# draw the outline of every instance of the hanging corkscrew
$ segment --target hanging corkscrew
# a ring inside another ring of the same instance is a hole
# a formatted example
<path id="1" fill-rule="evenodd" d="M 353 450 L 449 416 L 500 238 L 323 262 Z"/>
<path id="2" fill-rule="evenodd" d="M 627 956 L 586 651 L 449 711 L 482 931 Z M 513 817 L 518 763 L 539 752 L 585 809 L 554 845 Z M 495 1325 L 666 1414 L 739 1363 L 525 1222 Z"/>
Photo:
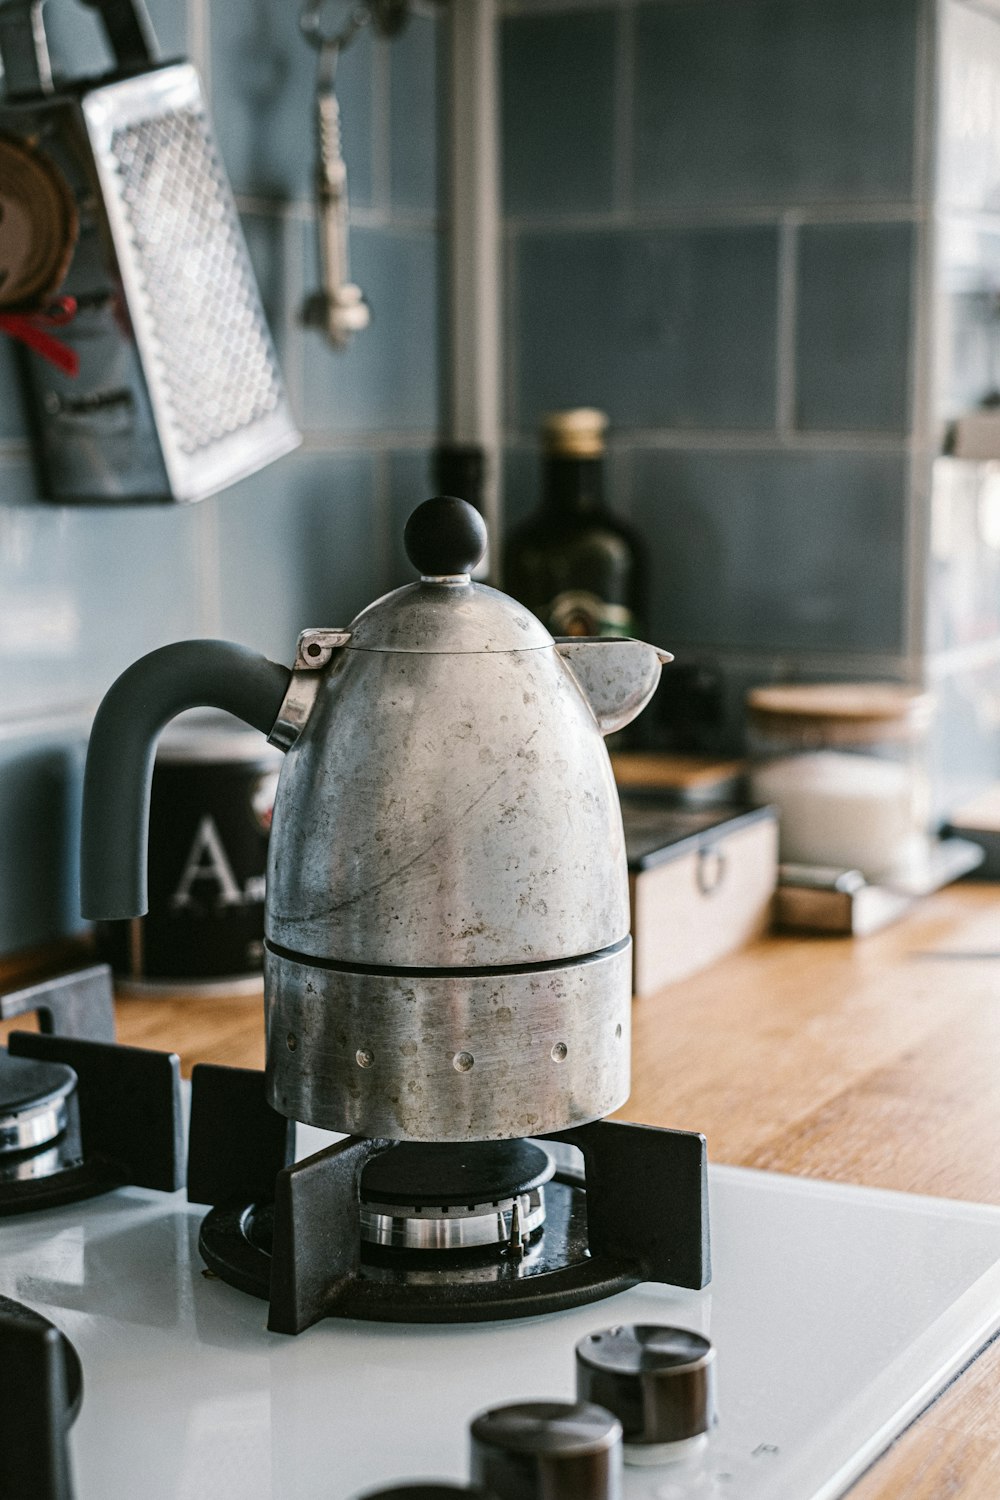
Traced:
<path id="1" fill-rule="evenodd" d="M 302 33 L 317 53 L 315 102 L 316 159 L 315 182 L 317 227 L 321 288 L 306 299 L 302 317 L 308 325 L 322 329 L 333 348 L 346 349 L 353 335 L 369 326 L 370 308 L 360 287 L 351 280 L 349 253 L 349 213 L 347 169 L 343 153 L 340 109 L 336 91 L 337 68 L 340 56 L 366 24 L 373 23 L 382 36 L 395 35 L 405 23 L 409 9 L 408 0 L 378 0 L 354 7 L 338 31 L 323 28 L 324 0 L 308 0 L 299 17 Z"/>

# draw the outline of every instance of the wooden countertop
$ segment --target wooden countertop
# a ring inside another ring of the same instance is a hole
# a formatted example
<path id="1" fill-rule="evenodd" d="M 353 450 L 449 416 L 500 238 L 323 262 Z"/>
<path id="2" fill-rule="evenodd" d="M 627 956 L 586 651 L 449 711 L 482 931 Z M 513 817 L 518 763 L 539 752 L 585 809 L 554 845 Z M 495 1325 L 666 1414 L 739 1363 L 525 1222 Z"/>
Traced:
<path id="1" fill-rule="evenodd" d="M 897 925 L 867 939 L 768 937 L 707 971 L 634 1005 L 633 1094 L 622 1118 L 703 1131 L 713 1160 L 841 1181 L 1000 1204 L 1000 885 L 962 884 L 928 899 Z M 949 1500 L 956 1496 L 992 1499 L 1000 1492 L 1000 1340 L 973 1364 L 851 1491 L 852 1500 Z M 186 1072 L 196 1060 L 259 1067 L 264 1062 L 260 996 L 222 999 L 120 1000 L 119 1027 L 122 1041 L 179 1051 Z"/>

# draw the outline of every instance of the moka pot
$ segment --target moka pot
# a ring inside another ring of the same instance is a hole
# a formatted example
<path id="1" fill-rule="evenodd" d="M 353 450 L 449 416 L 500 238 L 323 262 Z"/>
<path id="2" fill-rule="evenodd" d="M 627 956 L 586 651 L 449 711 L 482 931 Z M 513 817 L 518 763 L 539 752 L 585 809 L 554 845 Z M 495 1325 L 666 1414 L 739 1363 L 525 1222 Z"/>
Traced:
<path id="1" fill-rule="evenodd" d="M 88 752 L 84 800 L 83 910 L 91 918 L 125 918 L 144 912 L 149 785 L 157 734 L 176 713 L 201 704 L 220 708 L 253 725 L 286 752 L 276 793 L 267 872 L 265 988 L 268 1099 L 281 1114 L 328 1129 L 401 1140 L 452 1141 L 516 1138 L 570 1128 L 613 1112 L 629 1095 L 631 965 L 627 871 L 619 802 L 603 737 L 631 721 L 650 700 L 667 654 L 639 641 L 553 637 L 514 599 L 470 579 L 487 541 L 481 517 L 461 500 L 438 498 L 418 507 L 407 524 L 404 542 L 421 579 L 374 602 L 346 628 L 304 630 L 291 671 L 233 643 L 197 640 L 163 647 L 136 662 L 112 685 L 97 714 Z"/>

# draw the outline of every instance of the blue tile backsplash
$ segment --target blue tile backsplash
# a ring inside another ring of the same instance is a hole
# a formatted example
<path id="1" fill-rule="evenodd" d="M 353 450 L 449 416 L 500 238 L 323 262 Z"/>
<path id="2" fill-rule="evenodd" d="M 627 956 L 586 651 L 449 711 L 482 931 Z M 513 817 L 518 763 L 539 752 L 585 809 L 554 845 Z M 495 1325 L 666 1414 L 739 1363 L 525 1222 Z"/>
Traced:
<path id="1" fill-rule="evenodd" d="M 282 200 L 306 198 L 311 192 L 314 168 L 313 97 L 317 58 L 299 30 L 299 7 L 270 0 L 244 0 L 241 4 L 211 6 L 211 106 L 222 153 L 235 193 Z M 341 56 L 337 70 L 337 89 L 342 115 L 343 150 L 348 167 L 350 197 L 353 208 L 369 206 L 373 199 L 375 55 L 377 45 L 366 28 Z"/>
<path id="2" fill-rule="evenodd" d="M 906 459 L 905 453 L 757 452 L 732 448 L 720 452 L 636 451 L 632 464 L 631 522 L 647 539 L 652 578 L 649 627 L 655 640 L 676 645 L 769 652 L 899 652 L 902 646 L 903 553 Z"/>
<path id="3" fill-rule="evenodd" d="M 740 228 L 535 232 L 519 235 L 516 265 L 518 303 L 513 328 L 517 367 L 515 424 L 531 429 L 543 412 L 553 407 L 586 404 L 605 408 L 616 427 L 768 428 L 774 425 L 778 239 L 774 226 Z"/>
<path id="4" fill-rule="evenodd" d="M 840 224 L 804 224 L 799 235 L 797 288 L 796 385 L 796 425 L 805 430 L 906 432 L 909 427 L 909 371 L 916 230 L 911 223 Z"/>
<path id="5" fill-rule="evenodd" d="M 575 404 L 601 405 L 612 418 L 607 483 L 613 507 L 645 537 L 651 572 L 649 636 L 720 671 L 726 714 L 715 749 L 739 747 L 741 696 L 756 681 L 793 676 L 929 679 L 943 704 L 932 741 L 938 800 L 1000 774 L 1000 465 L 933 461 L 949 422 L 1000 385 L 1000 16 L 960 0 L 500 0 L 499 26 L 505 425 L 503 507 L 509 524 L 530 510 L 538 494 L 537 421 L 545 410 Z M 391 43 L 364 30 L 341 59 L 338 76 L 352 213 L 352 274 L 372 304 L 372 326 L 338 355 L 300 317 L 318 278 L 312 206 L 314 57 L 286 0 L 151 0 L 165 54 L 198 47 L 218 133 L 304 445 L 297 453 L 196 508 L 56 509 L 37 497 L 10 349 L 0 350 L 0 952 L 76 928 L 75 865 L 80 776 L 89 714 L 119 669 L 160 642 L 197 633 L 236 638 L 285 661 L 303 625 L 345 624 L 367 601 L 411 576 L 398 539 L 404 516 L 430 490 L 430 453 L 441 429 L 446 381 L 448 30 L 446 8 L 421 0 L 405 34 Z M 65 71 L 100 68 L 106 53 L 93 15 L 71 3 L 49 5 L 54 58 Z"/>
<path id="6" fill-rule="evenodd" d="M 640 3 L 636 15 L 634 167 L 637 201 L 643 205 L 813 203 L 827 200 L 908 202 L 914 191 L 913 145 L 917 0 L 680 0 L 670 3 Z"/>
<path id="7" fill-rule="evenodd" d="M 401 38 L 389 44 L 364 31 L 341 58 L 338 79 L 351 198 L 353 271 L 372 303 L 372 325 L 341 354 L 299 321 L 303 297 L 317 285 L 312 215 L 314 55 L 299 34 L 298 7 L 275 0 L 209 6 L 208 0 L 155 0 L 150 8 L 164 54 L 182 54 L 193 36 L 206 36 L 211 107 L 222 156 L 238 196 L 248 245 L 297 420 L 307 436 L 303 449 L 196 507 L 59 508 L 39 500 L 26 443 L 12 351 L 0 343 L 0 950 L 26 947 L 79 926 L 75 882 L 79 787 L 89 716 L 116 674 L 142 653 L 173 639 L 210 634 L 240 640 L 280 660 L 290 661 L 298 631 L 308 625 L 342 624 L 399 578 L 401 561 L 386 544 L 390 517 L 404 513 L 428 493 L 427 456 L 440 424 L 442 285 L 441 169 L 446 27 L 436 10 L 424 5 Z M 106 51 L 93 15 L 78 4 L 51 4 L 52 53 L 65 71 L 99 71 Z M 401 434 L 410 452 L 397 452 L 392 434 Z"/>
<path id="8" fill-rule="evenodd" d="M 542 214 L 610 209 L 614 194 L 614 142 L 616 18 L 612 9 L 575 13 L 569 26 L 562 15 L 513 17 L 503 26 L 503 190 L 505 211 L 514 214 Z"/>
<path id="9" fill-rule="evenodd" d="M 727 720 L 716 749 L 741 748 L 743 692 L 756 681 L 793 677 L 966 680 L 961 652 L 996 653 L 996 669 L 977 666 L 977 683 L 1000 681 L 998 467 L 929 462 L 948 420 L 1000 389 L 1000 16 L 960 0 L 570 0 L 511 0 L 503 25 L 507 320 L 506 516 L 516 522 L 537 495 L 535 427 L 545 409 L 594 403 L 610 413 L 609 491 L 613 505 L 647 541 L 651 637 L 721 671 Z M 963 786 L 997 754 L 993 729 L 963 751 Z M 981 689 L 965 732 L 979 734 L 993 699 Z M 936 728 L 936 772 L 948 737 Z"/>
<path id="10" fill-rule="evenodd" d="M 344 357 L 333 357 L 315 333 L 309 335 L 302 416 L 305 429 L 333 432 L 430 430 L 436 425 L 439 407 L 441 296 L 439 281 L 439 240 L 433 229 L 355 229 L 351 236 L 351 275 L 363 290 L 372 310 L 370 327 L 357 337 Z M 304 234 L 305 285 L 308 293 L 318 285 L 315 235 L 310 227 Z"/>
<path id="11" fill-rule="evenodd" d="M 922 0 L 645 0 L 593 5 L 512 4 L 503 24 L 508 380 L 505 504 L 511 521 L 524 514 L 537 490 L 534 433 L 545 410 L 577 404 L 599 405 L 611 418 L 608 484 L 612 503 L 645 540 L 650 581 L 649 633 L 691 659 L 711 661 L 722 672 L 727 724 L 718 748 L 740 748 L 744 688 L 792 669 L 797 676 L 908 676 L 915 583 L 908 566 L 915 481 L 907 443 L 916 429 L 917 279 L 923 244 L 919 61 Z"/>

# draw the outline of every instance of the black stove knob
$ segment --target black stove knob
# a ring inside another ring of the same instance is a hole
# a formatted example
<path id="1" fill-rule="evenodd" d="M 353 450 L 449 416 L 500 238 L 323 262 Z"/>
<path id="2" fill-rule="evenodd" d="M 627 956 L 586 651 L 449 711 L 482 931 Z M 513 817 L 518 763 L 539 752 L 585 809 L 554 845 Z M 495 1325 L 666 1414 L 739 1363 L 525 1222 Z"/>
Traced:
<path id="1" fill-rule="evenodd" d="M 458 1496 L 465 1496 L 469 1500 L 493 1500 L 484 1490 L 460 1484 L 442 1481 L 406 1483 L 372 1491 L 367 1491 L 357 1500 L 454 1500 Z"/>
<path id="2" fill-rule="evenodd" d="M 587 1336 L 576 1345 L 577 1391 L 579 1399 L 598 1403 L 617 1415 L 623 1427 L 625 1462 L 651 1465 L 679 1457 L 701 1441 L 717 1420 L 715 1401 L 715 1349 L 708 1339 L 691 1330 L 655 1325 L 616 1326 Z"/>
<path id="3" fill-rule="evenodd" d="M 483 1412 L 471 1423 L 472 1479 L 500 1500 L 620 1500 L 622 1476 L 622 1430 L 620 1422 L 608 1411 L 589 1403 L 533 1402 L 504 1405 Z"/>

